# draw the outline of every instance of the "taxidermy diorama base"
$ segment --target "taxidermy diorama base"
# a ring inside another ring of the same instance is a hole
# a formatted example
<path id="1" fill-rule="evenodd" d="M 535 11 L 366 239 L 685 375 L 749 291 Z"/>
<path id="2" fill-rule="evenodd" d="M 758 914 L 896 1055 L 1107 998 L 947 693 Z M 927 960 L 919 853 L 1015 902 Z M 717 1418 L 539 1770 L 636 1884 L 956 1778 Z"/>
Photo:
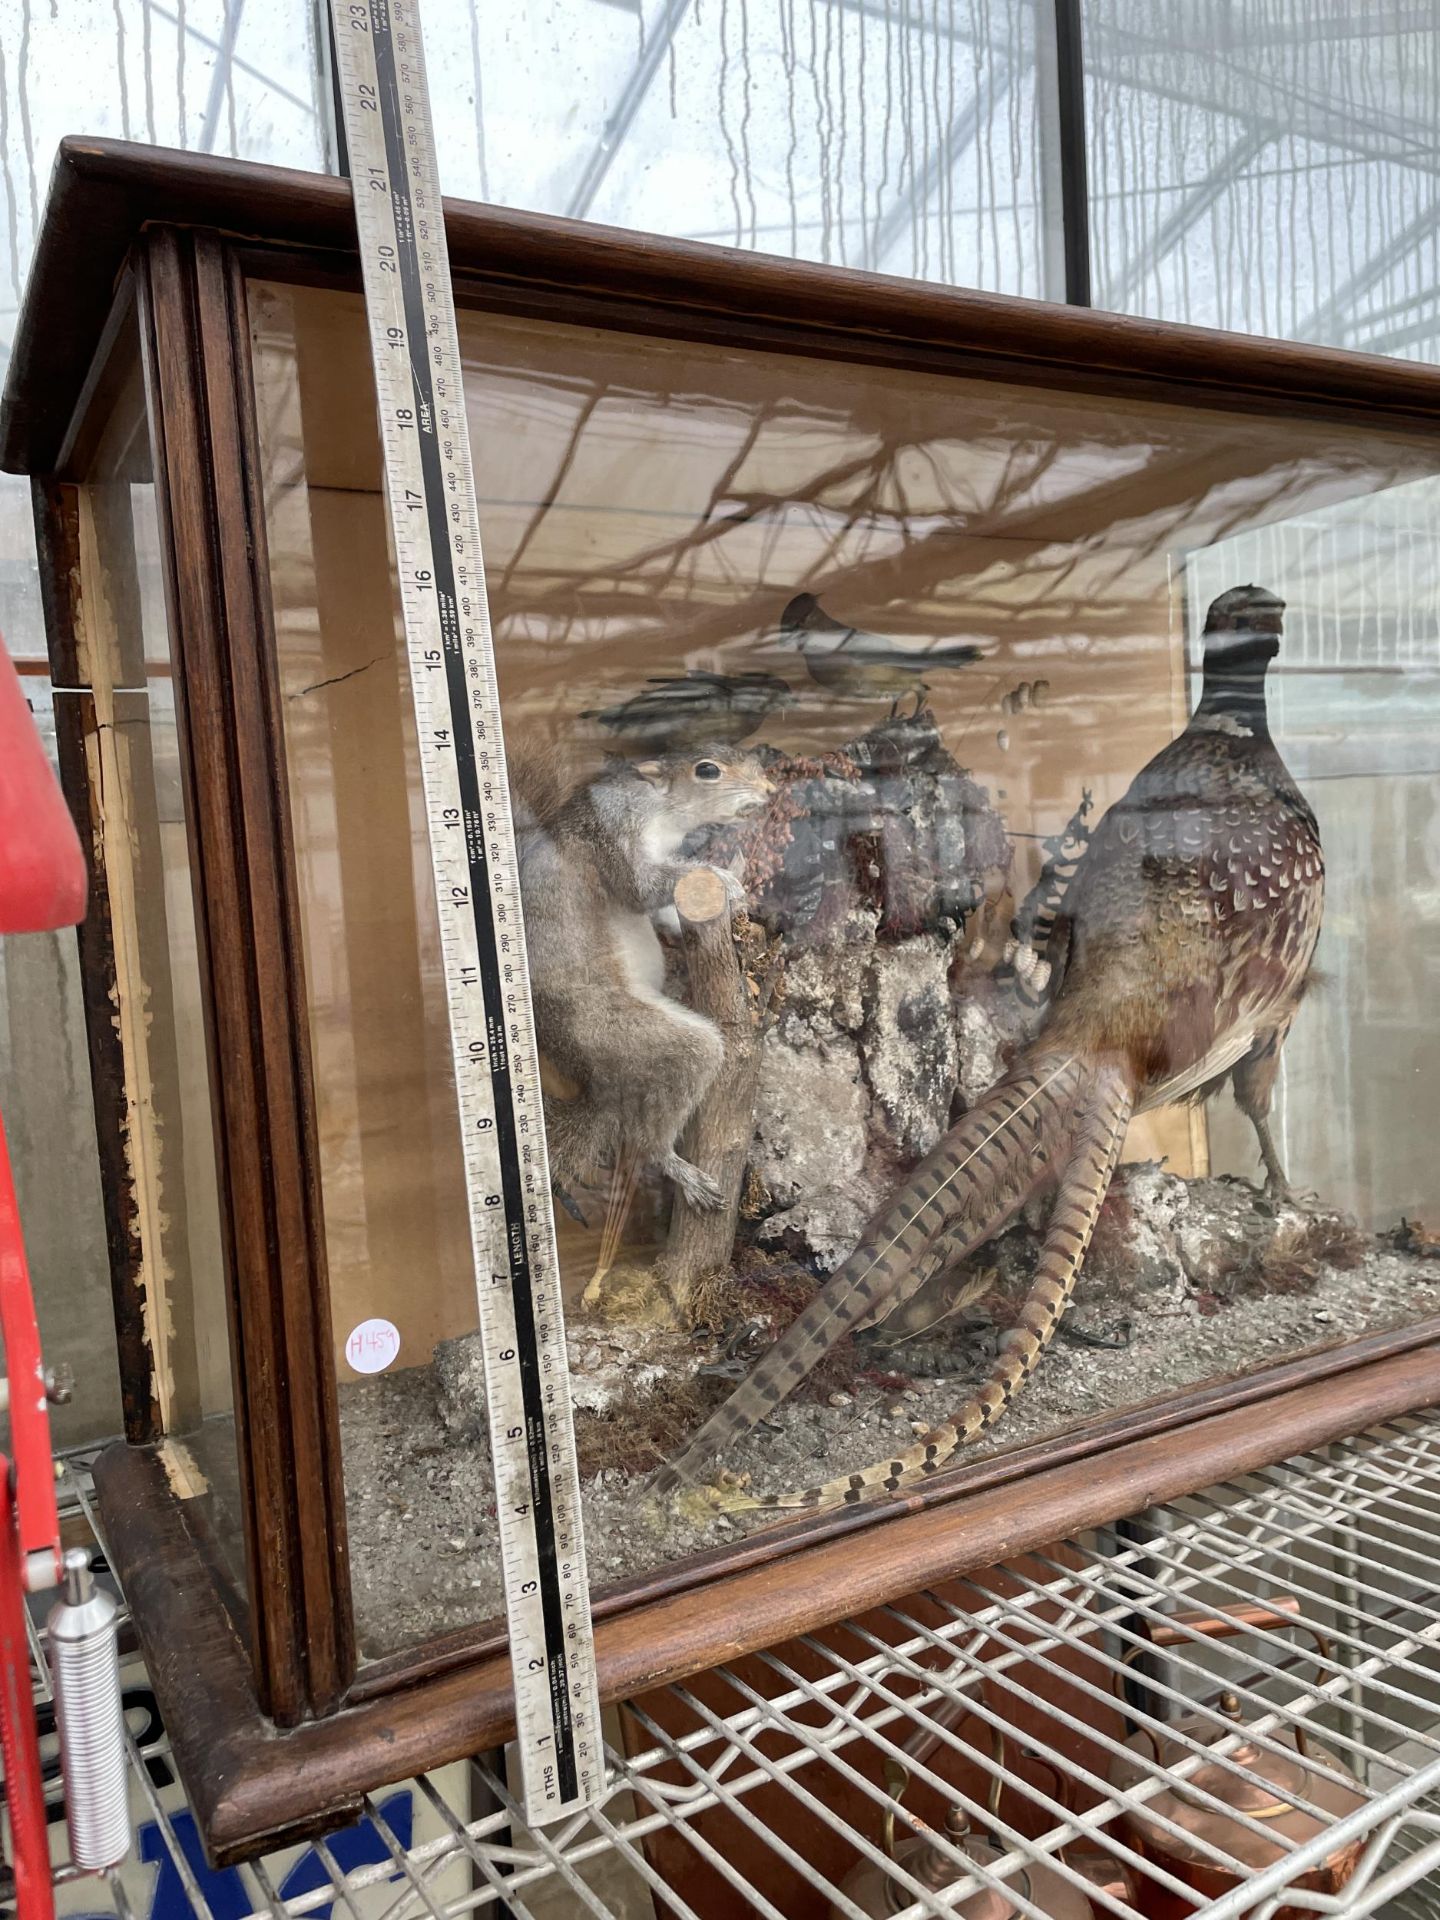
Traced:
<path id="1" fill-rule="evenodd" d="M 1103 1214 L 1068 1338 L 1062 1334 L 1007 1419 L 957 1464 L 1056 1434 L 1080 1420 L 1162 1399 L 1218 1376 L 1241 1375 L 1303 1351 L 1412 1323 L 1440 1310 L 1440 1264 L 1408 1230 L 1369 1239 L 1337 1215 L 1273 1208 L 1243 1180 L 1182 1180 L 1150 1165 L 1123 1168 Z M 502 1603 L 478 1335 L 445 1342 L 432 1365 L 342 1387 L 340 1398 L 357 1633 L 362 1650 L 377 1655 L 498 1613 Z M 693 1498 L 647 1500 L 647 1477 L 731 1388 L 734 1365 L 808 1299 L 815 1280 L 781 1255 L 716 1287 L 694 1332 L 594 1319 L 571 1327 L 570 1343 L 590 1577 L 596 1591 L 736 1538 L 777 1516 L 710 1513 Z M 1007 1313 L 1023 1297 L 1039 1237 L 1022 1223 L 990 1249 L 988 1290 L 966 1315 L 894 1345 L 886 1332 L 851 1339 L 725 1464 L 763 1490 L 795 1487 L 868 1462 L 949 1414 L 984 1371 Z"/>

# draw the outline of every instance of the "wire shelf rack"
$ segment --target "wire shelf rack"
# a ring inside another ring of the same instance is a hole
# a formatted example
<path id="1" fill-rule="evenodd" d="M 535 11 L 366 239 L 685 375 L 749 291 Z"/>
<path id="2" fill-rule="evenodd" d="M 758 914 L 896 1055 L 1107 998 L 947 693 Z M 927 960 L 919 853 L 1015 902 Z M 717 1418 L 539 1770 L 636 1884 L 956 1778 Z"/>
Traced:
<path id="1" fill-rule="evenodd" d="M 545 1830 L 527 1830 L 498 1753 L 366 1799 L 363 1858 L 338 1838 L 312 1844 L 299 1875 L 290 1861 L 257 1860 L 226 1875 L 220 1900 L 164 1781 L 164 1732 L 130 1737 L 136 1811 L 198 1920 L 321 1919 L 549 1920 L 574 1914 L 617 1920 L 864 1915 L 1051 1914 L 1217 1920 L 1311 1913 L 1347 1920 L 1440 1920 L 1440 1416 L 1415 1416 L 1151 1511 L 1112 1531 L 1063 1543 L 630 1702 L 608 1718 L 611 1791 L 602 1807 Z M 155 1917 L 124 1869 L 84 1888 L 83 1911 Z M 90 1513 L 83 1462 L 66 1475 L 70 1499 Z M 1222 1639 L 1206 1626 L 1243 1608 L 1246 1630 Z M 49 1696 L 43 1632 L 33 1642 L 38 1692 Z M 1206 1893 L 1175 1865 L 1182 1855 L 1210 1874 Z M 870 1866 L 868 1906 L 853 1876 Z"/>

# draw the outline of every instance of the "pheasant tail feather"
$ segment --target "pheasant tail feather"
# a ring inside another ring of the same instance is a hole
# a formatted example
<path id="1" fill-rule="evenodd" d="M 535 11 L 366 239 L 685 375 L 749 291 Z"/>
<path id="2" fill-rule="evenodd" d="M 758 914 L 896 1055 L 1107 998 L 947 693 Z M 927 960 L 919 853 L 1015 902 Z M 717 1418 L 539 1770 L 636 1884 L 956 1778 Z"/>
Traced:
<path id="1" fill-rule="evenodd" d="M 939 1471 L 960 1450 L 996 1424 L 1036 1368 L 1068 1305 L 1120 1152 L 1133 1103 L 1130 1080 L 1118 1069 L 1101 1070 L 1079 1112 L 1071 1155 L 1062 1176 L 1035 1277 L 1018 1323 L 1006 1333 L 1001 1351 L 984 1385 L 951 1419 L 925 1433 L 915 1445 L 874 1466 L 792 1495 L 725 1498 L 727 1509 L 811 1509 L 855 1503 L 874 1493 L 899 1491 L 906 1484 Z"/>
<path id="2" fill-rule="evenodd" d="M 655 1493 L 671 1493 L 766 1416 L 806 1377 L 840 1338 L 889 1314 L 940 1266 L 950 1267 L 996 1234 L 1064 1157 L 1077 1102 L 1093 1082 L 1093 1072 L 1071 1056 L 1055 1053 L 1028 1056 L 980 1101 L 917 1168 L 900 1192 L 874 1217 L 860 1243 L 817 1296 L 765 1354 L 753 1370 L 652 1483 Z"/>

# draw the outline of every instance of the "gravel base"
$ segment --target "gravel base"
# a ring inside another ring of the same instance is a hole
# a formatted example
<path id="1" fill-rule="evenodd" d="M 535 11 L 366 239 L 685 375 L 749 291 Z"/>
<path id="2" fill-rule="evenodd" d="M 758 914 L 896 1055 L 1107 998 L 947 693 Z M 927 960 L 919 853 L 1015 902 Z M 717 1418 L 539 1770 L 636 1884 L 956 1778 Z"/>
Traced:
<path id="1" fill-rule="evenodd" d="M 1440 1263 L 1369 1241 L 1351 1269 L 1317 1268 L 1302 1290 L 1260 1294 L 1229 1301 L 1196 1282 L 1180 1261 L 1148 1255 L 1140 1270 L 1106 1269 L 1084 1275 L 1070 1319 L 1099 1335 L 1131 1323 L 1129 1346 L 1106 1351 L 1057 1339 L 997 1434 L 969 1449 L 970 1460 L 1054 1434 L 1076 1422 L 1139 1404 L 1198 1383 L 1243 1373 L 1319 1346 L 1411 1323 L 1440 1310 Z M 339 1395 L 357 1627 L 363 1652 L 373 1657 L 494 1616 L 502 1601 L 488 1445 L 476 1433 L 472 1374 L 443 1350 L 436 1365 L 343 1385 Z M 955 1410 L 986 1371 L 986 1340 L 962 1322 L 888 1352 L 875 1364 L 914 1376 L 909 1389 L 859 1387 L 843 1404 L 797 1399 L 780 1409 L 774 1429 L 758 1429 L 726 1464 L 765 1491 L 793 1490 L 865 1466 L 911 1441 L 911 1421 L 939 1422 Z M 641 1480 L 613 1469 L 593 1477 L 582 1490 L 592 1589 L 596 1590 L 740 1536 L 755 1520 L 657 1507 L 639 1497 Z M 657 1359 L 673 1371 L 704 1357 L 682 1338 L 579 1328 L 571 1334 L 579 1392 L 596 1406 Z M 1173 1211 L 1177 1189 L 1193 1245 L 1276 1229 L 1241 1182 L 1175 1182 L 1162 1175 Z M 1132 1181 L 1129 1245 L 1143 1245 L 1146 1226 Z M 1024 1282 L 1000 1273 L 1000 1292 L 1013 1298 Z M 1165 1210 L 1149 1191 L 1157 1220 Z"/>

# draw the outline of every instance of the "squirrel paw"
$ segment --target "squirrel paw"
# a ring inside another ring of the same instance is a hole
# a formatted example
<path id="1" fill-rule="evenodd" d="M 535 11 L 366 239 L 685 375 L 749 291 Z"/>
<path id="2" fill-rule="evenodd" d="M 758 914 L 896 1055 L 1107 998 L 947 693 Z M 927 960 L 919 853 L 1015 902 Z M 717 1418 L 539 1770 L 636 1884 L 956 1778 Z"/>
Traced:
<path id="1" fill-rule="evenodd" d="M 662 1171 L 675 1185 L 686 1204 L 698 1211 L 709 1212 L 718 1211 L 725 1202 L 719 1185 L 712 1177 L 677 1154 L 673 1154 L 662 1164 Z"/>

